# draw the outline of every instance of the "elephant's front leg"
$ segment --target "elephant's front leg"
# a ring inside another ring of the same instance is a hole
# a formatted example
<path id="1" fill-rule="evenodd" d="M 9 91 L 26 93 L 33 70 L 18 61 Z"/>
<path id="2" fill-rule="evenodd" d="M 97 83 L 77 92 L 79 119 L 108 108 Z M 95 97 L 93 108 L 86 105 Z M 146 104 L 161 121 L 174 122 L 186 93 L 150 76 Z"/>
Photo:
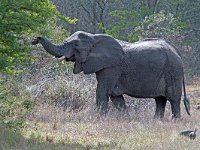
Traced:
<path id="1" fill-rule="evenodd" d="M 110 97 L 113 104 L 118 110 L 123 112 L 124 111 L 126 110 L 126 106 L 125 101 L 123 95 L 116 96 L 112 96 L 112 94 Z"/>
<path id="2" fill-rule="evenodd" d="M 97 107 L 101 114 L 106 114 L 108 110 L 108 106 L 109 96 L 110 96 L 112 91 L 113 91 L 114 87 L 116 84 L 118 79 L 121 74 L 121 68 L 119 66 L 115 66 L 117 67 L 106 68 L 98 72 L 96 72 L 96 76 L 98 84 L 97 83 L 96 98 Z"/>
<path id="3" fill-rule="evenodd" d="M 108 88 L 106 88 L 101 84 L 98 83 L 96 93 L 96 98 L 97 108 L 100 114 L 104 114 L 105 115 L 107 113 L 108 109 L 109 93 L 107 89 Z"/>
<path id="4" fill-rule="evenodd" d="M 123 95 L 116 96 L 112 96 L 111 94 L 110 98 L 112 102 L 116 109 L 117 108 L 119 111 L 120 117 L 122 114 L 123 118 L 126 117 L 130 120 L 131 118 L 126 105 L 125 103 L 125 99 L 124 99 Z"/>

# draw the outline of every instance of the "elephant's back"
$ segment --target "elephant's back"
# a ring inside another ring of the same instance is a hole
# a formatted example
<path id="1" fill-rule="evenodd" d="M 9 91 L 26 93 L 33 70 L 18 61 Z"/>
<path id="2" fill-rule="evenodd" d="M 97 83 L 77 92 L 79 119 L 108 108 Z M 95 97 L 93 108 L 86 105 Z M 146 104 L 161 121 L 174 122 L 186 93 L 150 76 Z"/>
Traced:
<path id="1" fill-rule="evenodd" d="M 176 47 L 175 47 L 164 40 L 155 38 L 151 38 L 153 39 L 144 39 L 144 40 L 133 43 L 126 44 L 126 48 L 124 60 L 124 66 L 125 66 L 131 70 L 135 70 L 146 73 L 147 74 L 159 74 L 158 72 L 165 70 L 170 67 L 171 70 L 176 70 L 182 73 L 183 67 L 183 63 L 180 55 L 177 51 Z"/>
<path id="2" fill-rule="evenodd" d="M 163 65 L 159 63 L 168 60 L 171 64 L 175 64 L 171 66 L 177 67 L 181 67 L 182 65 L 182 60 L 179 52 L 175 46 L 168 42 L 162 39 L 156 38 L 149 38 L 133 43 L 126 43 L 123 45 L 125 50 L 125 57 L 129 57 L 125 59 L 134 61 L 137 60 L 143 60 L 144 64 L 145 63 L 155 62 L 153 63 L 159 65 Z M 136 57 L 138 58 L 135 58 Z"/>
<path id="3" fill-rule="evenodd" d="M 120 45 L 121 45 L 125 52 L 134 51 L 138 52 L 147 51 L 159 51 L 157 50 L 162 51 L 170 51 L 175 55 L 178 57 L 180 57 L 180 53 L 178 51 L 176 47 L 167 41 L 163 39 L 155 38 L 147 38 L 145 39 L 144 39 L 140 41 L 134 42 L 136 43 L 131 43 L 123 41 L 118 41 Z"/>
<path id="4" fill-rule="evenodd" d="M 167 59 L 167 55 L 165 51 L 161 49 L 152 49 L 154 50 L 148 49 L 149 50 L 144 49 L 146 50 L 128 51 L 126 51 L 123 61 L 123 69 L 124 67 L 126 71 L 124 73 L 126 74 L 126 72 L 129 73 L 133 73 L 139 76 L 136 78 L 141 78 L 145 76 L 154 75 L 158 74 L 163 70 L 165 65 L 166 65 Z"/>

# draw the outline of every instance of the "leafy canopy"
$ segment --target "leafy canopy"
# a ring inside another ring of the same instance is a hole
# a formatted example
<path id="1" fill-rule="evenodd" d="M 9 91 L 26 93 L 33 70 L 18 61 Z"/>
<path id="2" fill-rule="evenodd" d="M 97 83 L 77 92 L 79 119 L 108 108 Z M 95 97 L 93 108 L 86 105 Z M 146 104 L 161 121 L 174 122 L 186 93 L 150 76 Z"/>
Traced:
<path id="1" fill-rule="evenodd" d="M 48 0 L 2 0 L 0 4 L 0 73 L 16 73 L 16 66 L 24 62 L 27 58 L 30 43 L 30 39 L 28 39 L 28 35 L 35 33 L 40 33 L 45 30 L 45 26 L 53 22 L 55 23 L 57 17 L 67 22 L 74 23 L 77 21 L 75 20 L 71 20 L 67 17 L 61 16 L 54 5 Z"/>

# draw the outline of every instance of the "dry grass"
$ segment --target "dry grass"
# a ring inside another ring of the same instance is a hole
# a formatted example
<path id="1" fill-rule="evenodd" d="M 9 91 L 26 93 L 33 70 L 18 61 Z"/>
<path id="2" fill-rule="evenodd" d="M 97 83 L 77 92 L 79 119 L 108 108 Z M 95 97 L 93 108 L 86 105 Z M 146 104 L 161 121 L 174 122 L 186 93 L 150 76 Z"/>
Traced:
<path id="1" fill-rule="evenodd" d="M 200 130 L 200 83 L 198 78 L 187 83 L 187 92 L 191 102 L 191 117 L 188 116 L 182 102 L 181 105 L 182 118 L 175 122 L 171 122 L 171 109 L 168 102 L 165 114 L 165 119 L 161 121 L 153 119 L 155 108 L 154 100 L 150 99 L 138 99 L 127 97 L 125 97 L 130 115 L 130 117 L 122 116 L 118 111 L 114 109 L 111 103 L 109 104 L 110 110 L 106 117 L 99 117 L 95 109 L 95 93 L 96 81 L 94 76 L 87 76 L 82 74 L 76 75 L 66 74 L 68 75 L 60 75 L 65 73 L 67 68 L 59 69 L 56 67 L 52 68 L 53 72 L 46 72 L 47 70 L 41 70 L 31 79 L 26 80 L 27 91 L 30 93 L 35 101 L 35 106 L 30 114 L 28 114 L 25 118 L 26 125 L 21 132 L 24 137 L 18 135 L 14 142 L 10 144 L 8 141 L 13 141 L 6 130 L 0 133 L 0 149 L 83 149 L 113 149 L 156 150 L 183 150 L 181 149 L 195 150 L 199 149 L 200 138 L 199 134 L 195 140 L 191 140 L 187 138 L 179 136 L 179 133 L 184 130 L 196 128 Z M 16 136 L 11 131 L 11 137 Z M 6 138 L 3 137 L 7 134 Z"/>
<path id="2" fill-rule="evenodd" d="M 78 109 L 66 109 L 65 111 L 56 105 L 52 105 L 48 103 L 38 104 L 30 115 L 26 119 L 26 128 L 24 128 L 23 135 L 28 138 L 32 138 L 40 141 L 52 143 L 72 144 L 75 143 L 84 146 L 81 148 L 96 149 L 146 149 L 151 150 L 162 149 L 166 150 L 173 149 L 179 150 L 180 149 L 187 149 L 194 150 L 199 149 L 200 136 L 199 136 L 194 140 L 179 136 L 179 133 L 184 130 L 197 128 L 200 129 L 200 110 L 197 109 L 200 101 L 200 85 L 195 82 L 188 85 L 187 88 L 188 93 L 191 103 L 191 118 L 186 113 L 182 102 L 182 119 L 175 122 L 171 122 L 171 109 L 169 103 L 167 105 L 164 121 L 154 120 L 153 118 L 155 106 L 154 100 L 148 99 L 137 99 L 126 97 L 127 102 L 130 115 L 130 118 L 122 116 L 113 108 L 112 104 L 110 104 L 110 110 L 107 117 L 99 117 L 95 110 L 95 96 L 94 92 L 96 83 L 93 77 L 89 77 L 82 75 L 77 75 L 64 80 L 63 77 L 59 77 L 53 85 L 54 88 L 48 87 L 47 91 L 51 94 L 57 92 L 61 82 L 64 89 L 69 90 L 71 86 L 75 86 L 71 90 L 71 96 L 66 94 L 64 98 L 62 94 L 61 96 L 65 99 L 71 99 L 72 97 L 76 97 L 74 100 L 77 100 L 76 94 L 82 94 L 78 101 L 84 101 L 84 107 L 78 107 Z M 45 97 L 49 99 L 49 94 L 40 97 L 37 101 L 46 99 Z M 54 84 L 59 83 L 58 88 Z M 85 81 L 80 80 L 78 79 L 84 79 Z M 50 87 L 53 84 L 49 84 Z M 82 88 L 75 88 L 80 87 Z"/>
<path id="3" fill-rule="evenodd" d="M 193 141 L 183 137 L 179 137 L 179 133 L 184 130 L 189 129 L 199 128 L 200 124 L 199 118 L 200 116 L 198 110 L 194 109 L 192 111 L 192 117 L 188 117 L 185 112 L 182 119 L 176 122 L 171 122 L 173 121 L 167 119 L 163 122 L 156 120 L 152 119 L 153 115 L 148 109 L 147 112 L 142 112 L 144 113 L 143 117 L 138 116 L 134 117 L 132 116 L 138 114 L 131 114 L 132 120 L 118 116 L 117 113 L 112 112 L 106 117 L 102 118 L 98 118 L 98 116 L 90 110 L 81 111 L 76 113 L 70 112 L 69 113 L 57 110 L 56 108 L 46 107 L 42 106 L 41 109 L 36 110 L 37 114 L 39 112 L 41 113 L 36 115 L 30 120 L 27 120 L 27 126 L 24 132 L 25 136 L 30 137 L 36 134 L 40 134 L 39 140 L 43 141 L 51 139 L 51 142 L 58 143 L 77 143 L 84 146 L 97 147 L 100 145 L 110 145 L 112 149 L 153 149 L 151 150 L 160 149 L 195 149 L 195 150 L 199 148 L 200 137 L 199 136 Z"/>

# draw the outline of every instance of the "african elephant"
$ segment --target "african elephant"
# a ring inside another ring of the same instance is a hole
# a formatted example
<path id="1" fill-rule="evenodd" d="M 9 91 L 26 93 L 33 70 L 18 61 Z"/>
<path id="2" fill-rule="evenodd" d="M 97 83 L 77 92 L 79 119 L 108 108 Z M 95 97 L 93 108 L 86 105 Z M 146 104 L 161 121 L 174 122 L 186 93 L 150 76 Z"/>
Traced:
<path id="1" fill-rule="evenodd" d="M 155 118 L 163 118 L 167 99 L 171 105 L 173 118 L 180 118 L 180 105 L 183 86 L 184 98 L 184 104 L 187 112 L 190 116 L 190 108 L 189 101 L 186 96 L 183 67 L 182 60 L 176 48 L 165 40 L 154 38 L 146 39 L 133 43 L 118 40 L 106 34 L 93 34 L 81 31 L 73 33 L 62 45 L 54 45 L 45 38 L 41 37 L 34 38 L 32 42 L 33 45 L 41 43 L 44 48 L 47 52 L 60 59 L 64 59 L 67 61 L 71 61 L 75 62 L 73 73 L 78 73 L 82 71 L 85 74 L 95 73 L 97 81 L 96 98 L 97 108 L 103 113 L 107 112 L 109 97 L 117 109 L 124 110 L 126 109 L 125 101 L 123 97 L 123 94 L 138 98 L 154 98 L 156 103 Z"/>

